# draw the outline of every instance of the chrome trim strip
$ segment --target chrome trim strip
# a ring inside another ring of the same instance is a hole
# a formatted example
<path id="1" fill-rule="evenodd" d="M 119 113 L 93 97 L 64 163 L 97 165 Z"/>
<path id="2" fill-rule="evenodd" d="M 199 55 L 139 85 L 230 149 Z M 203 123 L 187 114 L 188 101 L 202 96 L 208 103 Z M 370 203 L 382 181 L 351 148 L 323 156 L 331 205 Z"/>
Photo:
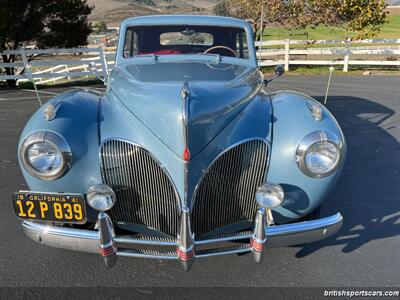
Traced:
<path id="1" fill-rule="evenodd" d="M 206 258 L 210 257 L 228 255 L 244 253 L 248 253 L 252 251 L 250 247 L 251 246 L 243 246 L 245 247 L 240 247 L 228 249 L 224 251 L 215 251 L 205 252 L 197 254 L 196 258 Z"/>
<path id="2" fill-rule="evenodd" d="M 266 233 L 268 238 L 276 236 L 291 235 L 299 233 L 306 231 L 310 231 L 315 230 L 334 225 L 343 221 L 343 217 L 340 213 L 336 213 L 336 214 L 323 218 L 310 221 L 305 221 L 296 223 L 292 223 L 267 227 L 266 228 Z"/>
<path id="3" fill-rule="evenodd" d="M 183 155 L 184 155 L 185 151 L 189 150 L 189 159 L 190 161 L 190 153 L 189 144 L 188 146 L 189 140 L 189 132 L 188 128 L 189 116 L 189 108 L 190 92 L 189 83 L 186 81 L 183 86 L 180 93 L 181 94 L 182 104 L 182 117 L 184 148 L 182 154 Z M 184 197 L 183 201 L 184 203 L 184 207 L 187 207 L 188 187 L 188 165 L 189 161 L 186 161 L 184 159 L 182 155 L 182 159 L 184 160 Z"/>
<path id="4" fill-rule="evenodd" d="M 164 260 L 178 260 L 178 257 L 176 255 L 167 253 L 164 255 L 147 254 L 134 251 L 127 249 L 129 250 L 122 250 L 116 254 L 119 256 L 153 259 Z M 251 252 L 251 248 L 249 247 L 237 247 L 239 248 L 234 248 L 224 251 L 213 251 L 200 253 L 196 255 L 196 258 L 205 258 L 217 256 L 237 254 L 243 253 L 247 253 Z"/>
<path id="5" fill-rule="evenodd" d="M 331 216 L 315 220 L 289 224 L 271 226 L 266 228 L 266 234 L 267 240 L 265 246 L 269 248 L 303 244 L 323 239 L 335 234 L 341 228 L 343 221 L 342 214 L 338 213 Z M 50 226 L 34 222 L 26 221 L 21 223 L 25 235 L 32 240 L 47 246 L 85 252 L 98 253 L 99 235 L 97 231 Z M 128 237 L 121 237 L 115 236 L 115 243 L 129 244 L 130 246 L 141 245 L 176 247 L 176 241 L 154 241 L 140 240 Z M 161 259 L 178 259 L 174 252 L 174 257 L 161 255 L 155 255 L 150 253 L 138 253 L 138 251 L 126 249 L 119 249 L 117 255 L 122 256 L 141 257 Z M 251 238 L 252 232 L 244 235 L 239 233 L 234 236 L 201 241 L 195 241 L 195 246 Z M 202 251 L 195 256 L 199 257 L 203 257 L 246 252 L 251 251 L 249 247 L 249 250 L 242 249 L 225 252 L 218 252 L 218 248 L 214 253 L 206 253 Z"/>
<path id="6" fill-rule="evenodd" d="M 206 245 L 217 243 L 230 242 L 245 239 L 249 239 L 252 237 L 252 233 L 251 232 L 243 234 L 239 232 L 239 233 L 229 236 L 205 240 L 201 240 L 195 241 L 195 245 L 197 246 Z"/>
<path id="7" fill-rule="evenodd" d="M 135 239 L 131 237 L 126 236 L 118 237 L 118 236 L 114 239 L 116 243 L 123 244 L 131 244 L 142 245 L 157 246 L 176 247 L 177 243 L 176 241 L 161 241 L 153 240 L 139 239 Z"/>
<path id="8" fill-rule="evenodd" d="M 315 220 L 296 223 L 273 226 L 266 228 L 266 235 L 267 237 L 266 248 L 274 248 L 292 245 L 297 245 L 309 243 L 324 239 L 338 232 L 342 226 L 343 222 L 343 216 L 338 212 L 337 214 L 327 217 Z"/>
<path id="9" fill-rule="evenodd" d="M 189 100 L 190 94 L 189 83 L 186 81 L 183 85 L 183 86 L 180 93 L 181 94 L 182 104 L 182 120 L 183 124 L 184 142 L 184 146 L 188 148 L 188 131 L 189 111 Z"/>
<path id="10" fill-rule="evenodd" d="M 128 249 L 125 249 L 120 251 L 117 254 L 117 256 L 128 257 L 144 258 L 162 260 L 178 260 L 178 258 L 176 255 L 170 254 L 163 255 L 159 255 L 148 253 L 149 254 L 143 253 Z"/>

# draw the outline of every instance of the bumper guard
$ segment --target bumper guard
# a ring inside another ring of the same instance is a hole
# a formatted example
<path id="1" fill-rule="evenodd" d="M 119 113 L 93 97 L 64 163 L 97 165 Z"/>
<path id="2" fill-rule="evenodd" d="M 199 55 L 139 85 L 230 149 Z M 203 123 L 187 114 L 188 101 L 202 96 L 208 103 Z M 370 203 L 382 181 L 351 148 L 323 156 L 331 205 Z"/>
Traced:
<path id="1" fill-rule="evenodd" d="M 176 251 L 182 244 L 182 237 L 175 239 L 159 239 L 129 236 L 115 236 L 110 226 L 102 226 L 108 230 L 109 235 L 103 234 L 99 231 L 67 228 L 51 226 L 25 220 L 22 224 L 25 235 L 34 241 L 47 246 L 91 253 L 99 253 L 103 249 L 104 258 L 104 248 L 108 242 L 111 247 L 109 253 L 118 256 L 178 260 L 182 259 Z M 321 240 L 334 234 L 342 227 L 343 217 L 339 212 L 334 215 L 316 220 L 280 225 L 264 226 L 265 240 L 262 247 L 254 247 L 254 232 L 250 231 L 231 234 L 203 240 L 194 240 L 193 255 L 197 258 L 231 254 L 236 254 L 260 251 L 269 248 L 303 244 Z M 112 266 L 115 260 L 114 260 L 107 265 Z"/>

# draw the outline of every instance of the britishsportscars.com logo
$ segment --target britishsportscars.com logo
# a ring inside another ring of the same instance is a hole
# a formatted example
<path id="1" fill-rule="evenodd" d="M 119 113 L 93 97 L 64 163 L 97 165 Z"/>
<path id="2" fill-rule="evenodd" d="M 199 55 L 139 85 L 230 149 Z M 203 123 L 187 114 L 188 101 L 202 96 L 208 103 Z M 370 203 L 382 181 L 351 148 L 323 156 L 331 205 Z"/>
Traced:
<path id="1" fill-rule="evenodd" d="M 324 292 L 324 296 L 327 297 L 350 297 L 348 298 L 357 297 L 399 297 L 399 290 L 325 290 Z"/>

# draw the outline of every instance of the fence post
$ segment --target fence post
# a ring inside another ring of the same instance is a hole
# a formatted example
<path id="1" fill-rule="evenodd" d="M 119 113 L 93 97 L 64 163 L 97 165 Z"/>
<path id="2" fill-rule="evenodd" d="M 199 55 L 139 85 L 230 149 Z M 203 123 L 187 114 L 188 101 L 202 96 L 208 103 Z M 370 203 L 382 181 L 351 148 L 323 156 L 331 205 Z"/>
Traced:
<path id="1" fill-rule="evenodd" d="M 350 53 L 350 43 L 348 40 L 346 41 L 345 52 L 344 61 L 343 72 L 348 72 L 349 59 Z"/>
<path id="2" fill-rule="evenodd" d="M 285 58 L 285 63 L 284 67 L 285 71 L 289 71 L 289 61 L 290 57 L 289 53 L 290 45 L 290 41 L 291 40 L 287 39 L 285 41 L 285 50 L 284 54 L 285 56 L 284 60 Z"/>
<path id="3" fill-rule="evenodd" d="M 68 75 L 69 73 L 69 70 L 68 65 L 65 65 L 65 71 Z M 67 78 L 70 82 L 71 78 L 70 76 L 67 76 Z"/>
<path id="4" fill-rule="evenodd" d="M 99 46 L 99 54 L 102 67 L 102 72 L 104 80 L 104 85 L 106 85 L 108 74 L 107 63 L 106 58 L 104 53 L 103 48 L 102 46 Z"/>
<path id="5" fill-rule="evenodd" d="M 83 66 L 85 72 L 87 72 L 87 66 L 85 63 Z M 86 78 L 90 77 L 88 76 L 90 75 L 86 75 Z"/>
<path id="6" fill-rule="evenodd" d="M 55 79 L 54 75 L 52 78 L 53 84 L 55 84 L 56 79 Z M 55 73 L 53 71 L 53 69 L 54 67 L 51 67 L 50 70 L 51 74 Z"/>

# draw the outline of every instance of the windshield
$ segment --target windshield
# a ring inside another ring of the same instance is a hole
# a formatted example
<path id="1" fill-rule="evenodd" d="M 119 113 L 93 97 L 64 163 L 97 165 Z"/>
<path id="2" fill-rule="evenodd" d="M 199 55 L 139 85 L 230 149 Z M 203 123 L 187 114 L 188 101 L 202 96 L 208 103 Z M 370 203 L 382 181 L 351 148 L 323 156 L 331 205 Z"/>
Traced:
<path id="1" fill-rule="evenodd" d="M 245 59 L 249 58 L 246 33 L 243 28 L 228 27 L 208 26 L 171 25 L 167 26 L 149 26 L 127 27 L 123 52 L 123 57 L 127 58 L 136 56 L 152 54 L 158 55 L 173 54 L 204 54 L 202 53 L 217 54 L 222 56 L 235 57 Z"/>

